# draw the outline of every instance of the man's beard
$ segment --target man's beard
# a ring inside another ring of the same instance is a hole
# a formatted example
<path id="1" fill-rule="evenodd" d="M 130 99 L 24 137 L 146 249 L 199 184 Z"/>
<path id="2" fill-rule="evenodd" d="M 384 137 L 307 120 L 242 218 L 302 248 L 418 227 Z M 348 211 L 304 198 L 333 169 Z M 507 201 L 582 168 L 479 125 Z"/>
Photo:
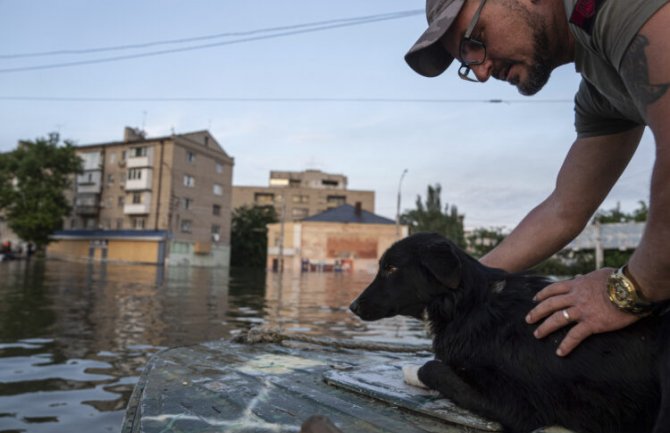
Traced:
<path id="1" fill-rule="evenodd" d="M 534 47 L 535 53 L 532 64 L 529 69 L 527 81 L 517 83 L 517 87 L 520 93 L 525 96 L 530 96 L 535 94 L 540 91 L 549 80 L 553 68 L 551 67 L 549 41 L 548 37 L 543 25 L 538 24 L 542 21 L 534 20 L 528 20 L 529 25 L 533 29 Z"/>

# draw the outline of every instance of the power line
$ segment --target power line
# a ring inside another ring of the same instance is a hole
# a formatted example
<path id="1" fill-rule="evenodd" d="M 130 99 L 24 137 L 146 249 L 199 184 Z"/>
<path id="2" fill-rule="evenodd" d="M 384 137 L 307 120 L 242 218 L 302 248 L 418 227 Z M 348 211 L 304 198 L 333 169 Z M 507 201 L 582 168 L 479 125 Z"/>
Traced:
<path id="1" fill-rule="evenodd" d="M 252 36 L 232 40 L 192 46 L 179 48 L 168 49 L 157 51 L 95 59 L 20 67 L 8 68 L 0 69 L 0 73 L 7 73 L 60 68 L 112 62 L 140 58 L 156 56 L 203 49 L 221 46 L 245 43 L 255 41 L 308 33 L 373 23 L 383 21 L 408 17 L 413 15 L 417 15 L 420 11 L 407 11 L 390 14 L 385 14 L 366 17 L 358 19 L 353 18 L 344 21 L 340 20 L 321 25 L 314 26 L 309 28 L 297 28 L 268 35 Z"/>
<path id="2" fill-rule="evenodd" d="M 259 102 L 282 103 L 433 103 L 440 104 L 447 103 L 451 104 L 458 103 L 515 104 L 538 104 L 573 103 L 572 99 L 457 99 L 433 98 L 368 98 L 364 97 L 350 98 L 308 97 L 280 98 L 228 97 L 70 97 L 14 96 L 0 96 L 0 101 L 15 101 L 68 102 L 244 102 L 252 103 Z"/>
<path id="3" fill-rule="evenodd" d="M 73 49 L 65 49 L 50 51 L 21 53 L 5 54 L 0 54 L 0 59 L 11 59 L 37 57 L 65 55 L 73 55 L 134 49 L 147 48 L 155 46 L 195 42 L 199 41 L 232 37 L 248 36 L 257 34 L 281 32 L 291 30 L 335 24 L 343 24 L 350 23 L 355 25 L 370 20 L 382 20 L 403 18 L 423 13 L 423 10 L 409 10 L 403 11 L 372 15 L 312 22 L 294 25 L 283 26 L 252 30 L 248 31 L 230 32 L 184 38 L 164 40 L 140 43 L 93 48 Z"/>

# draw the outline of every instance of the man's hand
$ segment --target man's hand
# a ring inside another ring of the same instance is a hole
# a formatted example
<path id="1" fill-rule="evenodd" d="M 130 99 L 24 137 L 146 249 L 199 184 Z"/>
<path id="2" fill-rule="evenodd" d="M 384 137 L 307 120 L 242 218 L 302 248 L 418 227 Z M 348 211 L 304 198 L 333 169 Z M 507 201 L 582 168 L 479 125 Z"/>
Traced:
<path id="1" fill-rule="evenodd" d="M 552 284 L 546 287 L 537 294 L 535 300 L 540 303 L 526 316 L 526 321 L 530 324 L 545 320 L 536 330 L 534 334 L 536 338 L 542 338 L 567 325 L 574 324 L 558 347 L 557 356 L 566 356 L 590 335 L 621 329 L 637 321 L 638 317 L 634 315 L 620 311 L 609 300 L 607 289 L 607 279 L 615 270 L 611 268 L 604 268 L 585 275 Z"/>

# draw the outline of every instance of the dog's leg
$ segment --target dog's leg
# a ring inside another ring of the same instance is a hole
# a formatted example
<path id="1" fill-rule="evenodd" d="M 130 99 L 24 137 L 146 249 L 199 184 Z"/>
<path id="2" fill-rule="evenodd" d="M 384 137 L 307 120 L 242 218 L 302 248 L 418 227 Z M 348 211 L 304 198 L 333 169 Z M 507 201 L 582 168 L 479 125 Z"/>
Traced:
<path id="1" fill-rule="evenodd" d="M 418 376 L 419 380 L 430 388 L 436 390 L 459 406 L 486 418 L 499 422 L 513 431 L 529 431 L 542 425 L 537 425 L 527 428 L 527 424 L 520 426 L 520 420 L 514 419 L 511 415 L 512 411 L 500 402 L 492 402 L 483 394 L 466 383 L 456 374 L 452 368 L 437 360 L 428 362 L 419 369 Z"/>

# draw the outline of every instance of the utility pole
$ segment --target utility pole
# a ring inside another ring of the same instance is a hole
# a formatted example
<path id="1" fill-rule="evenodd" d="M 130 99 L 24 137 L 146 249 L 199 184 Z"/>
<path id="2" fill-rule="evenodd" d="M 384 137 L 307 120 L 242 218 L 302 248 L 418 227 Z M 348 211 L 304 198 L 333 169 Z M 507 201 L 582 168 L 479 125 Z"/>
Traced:
<path id="1" fill-rule="evenodd" d="M 283 274 L 283 258 L 285 227 L 286 205 L 286 199 L 282 194 L 281 199 L 281 205 L 282 205 L 281 209 L 280 226 L 279 240 L 278 263 L 278 272 Z"/>
<path id="2" fill-rule="evenodd" d="M 399 239 L 400 235 L 400 218 L 401 196 L 401 188 L 402 182 L 405 176 L 408 171 L 408 169 L 404 169 L 400 177 L 398 188 L 397 199 L 396 225 L 396 235 Z"/>
<path id="3" fill-rule="evenodd" d="M 604 254 L 602 242 L 601 224 L 597 219 L 595 222 L 595 266 L 596 270 L 602 268 L 604 260 Z"/>

